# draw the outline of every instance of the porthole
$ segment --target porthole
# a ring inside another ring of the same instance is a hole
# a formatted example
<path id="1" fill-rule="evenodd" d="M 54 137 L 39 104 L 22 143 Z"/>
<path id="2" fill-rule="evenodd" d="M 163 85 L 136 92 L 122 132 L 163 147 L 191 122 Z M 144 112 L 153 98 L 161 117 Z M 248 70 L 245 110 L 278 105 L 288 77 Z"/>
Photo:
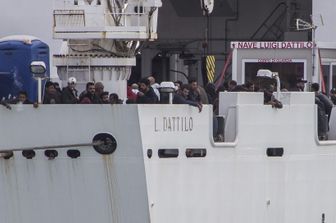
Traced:
<path id="1" fill-rule="evenodd" d="M 14 153 L 11 151 L 4 151 L 0 153 L 0 157 L 1 157 L 7 160 L 8 159 L 9 159 L 14 156 Z"/>
<path id="2" fill-rule="evenodd" d="M 68 149 L 67 154 L 70 158 L 75 159 L 79 157 L 80 157 L 80 151 L 78 150 L 69 150 Z"/>
<path id="3" fill-rule="evenodd" d="M 34 150 L 23 150 L 22 153 L 23 156 L 28 159 L 33 159 L 31 158 L 35 157 L 36 154 Z"/>
<path id="4" fill-rule="evenodd" d="M 96 135 L 95 135 L 92 142 L 93 142 L 94 145 L 93 146 L 96 151 L 101 154 L 111 154 L 115 151 L 117 147 L 117 143 L 115 138 L 111 135 L 107 133 L 100 133 Z"/>
<path id="5" fill-rule="evenodd" d="M 44 155 L 45 153 L 46 158 L 47 156 L 49 160 L 53 160 L 54 159 L 58 156 L 58 152 L 55 150 L 45 150 Z"/>
<path id="6" fill-rule="evenodd" d="M 152 149 L 148 149 L 147 152 L 147 157 L 150 158 L 152 157 Z"/>

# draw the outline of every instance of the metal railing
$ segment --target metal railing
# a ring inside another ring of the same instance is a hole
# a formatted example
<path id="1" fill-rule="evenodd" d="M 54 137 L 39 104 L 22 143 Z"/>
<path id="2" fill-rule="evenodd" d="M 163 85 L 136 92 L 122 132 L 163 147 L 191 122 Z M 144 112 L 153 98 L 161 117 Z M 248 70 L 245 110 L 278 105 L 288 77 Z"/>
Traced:
<path id="1" fill-rule="evenodd" d="M 116 26 L 121 27 L 130 27 L 127 22 L 134 18 L 138 21 L 133 25 L 130 25 L 133 27 L 148 26 L 148 19 L 142 19 L 147 22 L 144 24 L 141 23 L 141 19 L 145 16 L 149 16 L 149 14 L 144 11 L 131 13 L 132 12 L 118 12 L 110 13 L 112 12 L 96 13 L 88 13 L 83 10 L 54 10 L 53 16 L 54 22 L 54 27 L 86 27 L 88 23 L 87 22 L 88 17 L 93 18 L 97 18 L 97 21 L 99 21 L 99 16 L 103 15 L 103 20 L 101 20 L 102 24 L 98 24 L 95 26 L 100 27 L 102 26 L 107 27 L 112 27 Z"/>

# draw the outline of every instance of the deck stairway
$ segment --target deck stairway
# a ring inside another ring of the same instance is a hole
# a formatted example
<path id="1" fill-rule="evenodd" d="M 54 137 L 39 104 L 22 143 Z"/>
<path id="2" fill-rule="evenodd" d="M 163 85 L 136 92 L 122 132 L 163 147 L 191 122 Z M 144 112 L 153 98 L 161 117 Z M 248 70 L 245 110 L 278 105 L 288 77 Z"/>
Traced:
<path id="1" fill-rule="evenodd" d="M 251 36 L 249 40 L 256 41 L 283 41 L 285 36 L 285 32 L 293 31 L 294 27 L 291 25 L 296 18 L 298 18 L 298 12 L 300 9 L 296 1 L 295 0 L 291 1 L 287 1 L 281 2 L 275 6 L 275 7 L 262 23 Z"/>

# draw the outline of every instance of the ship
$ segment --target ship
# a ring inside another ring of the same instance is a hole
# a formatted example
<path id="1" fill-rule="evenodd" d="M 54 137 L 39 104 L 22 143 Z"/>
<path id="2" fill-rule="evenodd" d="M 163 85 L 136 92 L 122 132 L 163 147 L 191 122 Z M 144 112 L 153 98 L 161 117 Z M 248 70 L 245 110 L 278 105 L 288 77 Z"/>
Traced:
<path id="1" fill-rule="evenodd" d="M 298 77 L 307 79 L 306 90 L 310 82 L 321 81 L 312 64 L 318 64 L 318 56 L 312 57 L 318 50 L 314 42 L 275 41 L 271 42 L 231 42 L 232 56 L 232 77 L 240 83 L 247 81 L 244 69 L 248 67 L 263 78 L 276 79 L 278 88 L 275 97 L 283 104 L 281 109 L 264 103 L 264 94 L 260 92 L 220 92 L 218 114 L 214 115 L 212 105 L 203 105 L 202 111 L 190 105 L 162 104 L 40 104 L 13 104 L 2 103 L 0 107 L 0 209 L 1 223 L 65 222 L 78 223 L 170 223 L 231 222 L 238 223 L 301 222 L 310 223 L 335 221 L 336 149 L 335 109 L 332 110 L 329 123 L 328 140 L 320 140 L 318 136 L 318 113 L 313 92 L 280 92 L 280 78 L 288 76 L 268 70 L 260 70 L 261 64 L 281 63 L 285 66 L 292 62 L 291 70 L 300 69 Z M 64 40 L 59 52 L 52 59 L 62 82 L 66 83 L 69 77 L 76 77 L 79 86 L 83 86 L 88 81 L 102 81 L 110 91 L 118 93 L 122 98 L 126 98 L 126 88 L 141 42 L 157 39 L 158 10 L 163 3 L 159 0 L 127 0 L 124 4 L 108 5 L 109 1 L 55 0 L 53 37 Z M 28 65 L 38 81 L 39 91 L 48 75 L 48 66 L 42 61 L 33 61 Z M 212 1 L 202 1 L 201 8 L 205 13 L 210 13 L 214 6 Z M 38 40 L 34 37 L 24 36 L 14 40 L 31 44 Z M 214 132 L 215 121 L 222 136 L 222 141 L 216 138 Z M 163 87 L 166 93 L 171 94 L 174 89 L 168 84 Z M 259 54 L 259 61 L 247 56 Z M 42 94 L 38 92 L 36 101 L 40 102 Z M 2 38 L 1 43 L 8 41 Z"/>

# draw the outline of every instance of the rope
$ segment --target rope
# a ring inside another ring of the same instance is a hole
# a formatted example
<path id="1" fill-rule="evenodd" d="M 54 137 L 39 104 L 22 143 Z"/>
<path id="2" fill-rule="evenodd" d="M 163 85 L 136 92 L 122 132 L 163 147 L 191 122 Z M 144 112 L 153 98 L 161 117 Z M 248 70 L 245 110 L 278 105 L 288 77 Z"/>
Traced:
<path id="1" fill-rule="evenodd" d="M 215 83 L 216 90 L 221 86 L 223 81 L 225 77 L 225 74 L 229 66 L 229 65 L 232 61 L 232 56 L 233 52 L 232 50 L 229 54 L 227 59 L 224 65 L 224 67 L 221 73 L 220 77 Z"/>

